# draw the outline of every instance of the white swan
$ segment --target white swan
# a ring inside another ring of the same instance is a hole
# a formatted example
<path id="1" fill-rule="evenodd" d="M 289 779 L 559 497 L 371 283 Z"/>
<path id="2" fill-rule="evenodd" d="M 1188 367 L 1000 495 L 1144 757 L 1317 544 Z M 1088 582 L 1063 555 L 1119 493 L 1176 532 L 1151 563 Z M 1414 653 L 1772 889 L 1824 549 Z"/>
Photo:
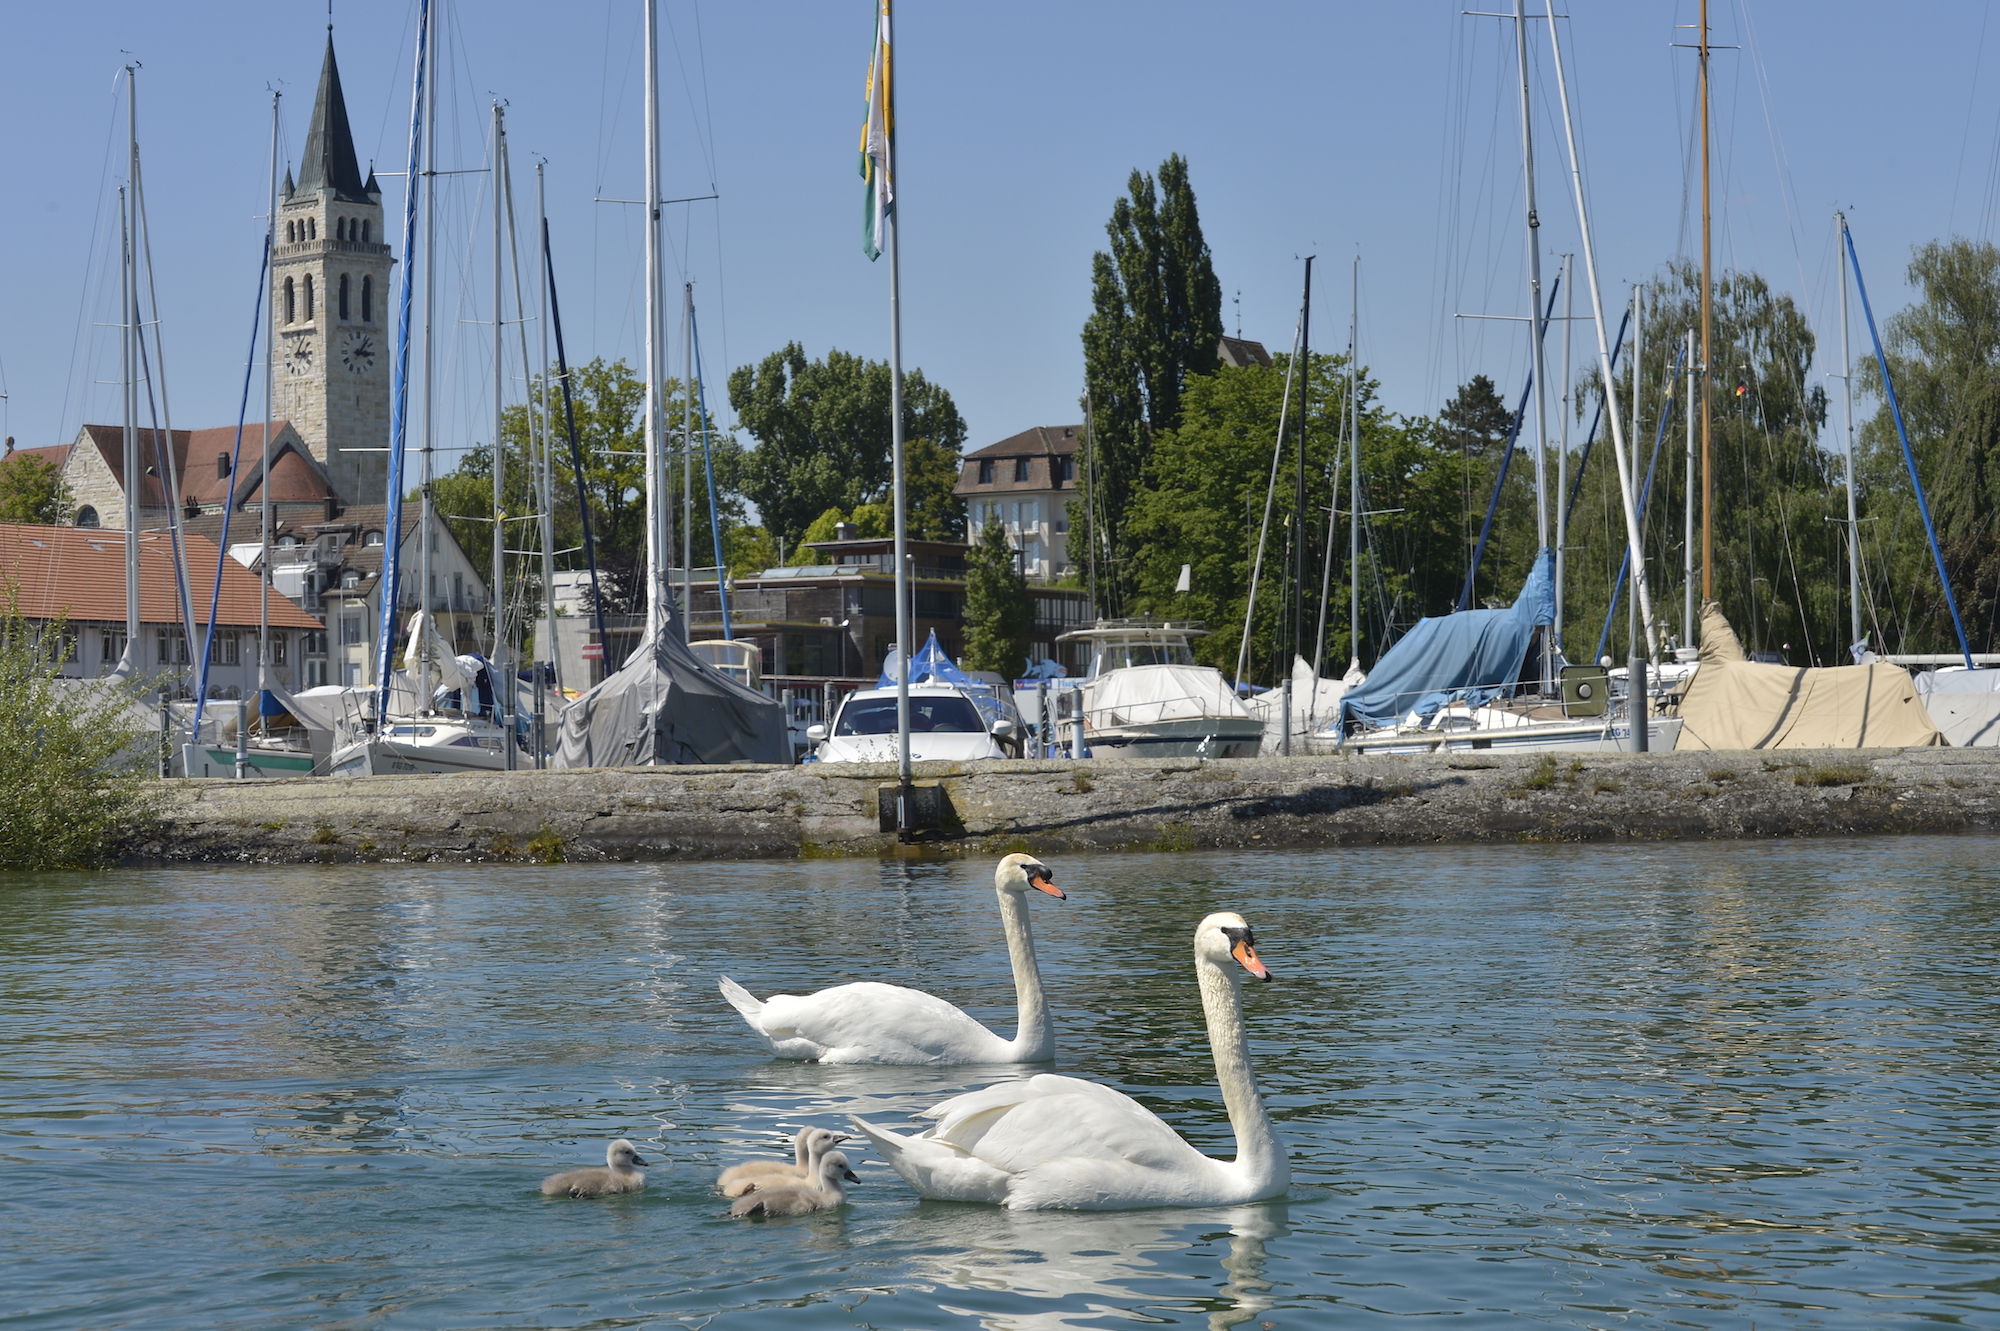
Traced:
<path id="1" fill-rule="evenodd" d="M 816 1181 L 810 1186 L 804 1184 L 755 1192 L 738 1198 L 732 1205 L 729 1213 L 732 1217 L 801 1215 L 817 1211 L 835 1209 L 847 1204 L 842 1182 L 860 1182 L 842 1151 L 835 1150 L 826 1153 L 818 1163 Z"/>
<path id="2" fill-rule="evenodd" d="M 607 1167 L 582 1168 L 549 1175 L 541 1184 L 541 1194 L 548 1196 L 591 1197 L 641 1191 L 645 1186 L 645 1174 L 640 1167 L 650 1163 L 638 1155 L 636 1148 L 629 1140 L 621 1138 L 611 1142 L 606 1150 Z"/>
<path id="3" fill-rule="evenodd" d="M 1289 1164 L 1255 1084 L 1243 1018 L 1240 978 L 1230 958 L 1262 981 L 1272 977 L 1257 955 L 1251 927 L 1234 912 L 1205 917 L 1194 936 L 1195 965 L 1219 1081 L 1237 1142 L 1237 1159 L 1227 1163 L 1201 1155 L 1157 1116 L 1120 1091 L 1081 1079 L 1045 1074 L 949 1098 L 924 1113 L 938 1122 L 920 1134 L 906 1137 L 854 1120 L 900 1175 L 924 1198 L 999 1203 L 1014 1209 L 1121 1209 L 1156 1206 L 1204 1206 L 1237 1204 L 1279 1196 L 1289 1187 Z"/>
<path id="4" fill-rule="evenodd" d="M 760 1160 L 743 1163 L 723 1170 L 716 1185 L 725 1197 L 736 1197 L 755 1190 L 809 1185 L 818 1173 L 820 1159 L 825 1153 L 848 1139 L 848 1135 L 816 1127 L 803 1127 L 795 1135 L 795 1164 L 777 1160 Z"/>
<path id="5" fill-rule="evenodd" d="M 1018 1035 L 1012 1040 L 1002 1039 L 948 1002 L 915 989 L 873 982 L 846 983 L 805 996 L 777 995 L 761 1002 L 726 976 L 720 977 L 719 990 L 780 1057 L 830 1063 L 929 1065 L 1039 1062 L 1053 1058 L 1053 1029 L 1036 961 L 1025 894 L 1031 887 L 1063 900 L 1048 868 L 1028 854 L 1010 854 L 997 865 L 995 881 L 1017 991 Z"/>

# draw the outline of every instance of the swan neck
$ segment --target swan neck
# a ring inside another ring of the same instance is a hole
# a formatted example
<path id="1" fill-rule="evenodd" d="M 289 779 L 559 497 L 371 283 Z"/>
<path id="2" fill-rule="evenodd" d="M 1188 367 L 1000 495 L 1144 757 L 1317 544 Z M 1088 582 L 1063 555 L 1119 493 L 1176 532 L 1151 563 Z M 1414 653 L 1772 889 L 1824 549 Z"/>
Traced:
<path id="1" fill-rule="evenodd" d="M 1204 957 L 1198 957 L 1196 967 L 1218 1081 L 1237 1142 L 1236 1166 L 1247 1173 L 1261 1196 L 1263 1188 L 1282 1185 L 1289 1177 L 1289 1163 L 1279 1145 L 1269 1113 L 1259 1093 L 1251 1063 L 1240 985 L 1232 975 Z"/>
<path id="2" fill-rule="evenodd" d="M 1036 957 L 1028 906 L 1024 893 L 1000 889 L 998 895 L 1017 995 L 1018 1026 L 1014 1045 L 1016 1057 L 1024 1061 L 1039 1061 L 1050 1056 L 1053 1046 L 1052 1023 L 1044 995 Z"/>

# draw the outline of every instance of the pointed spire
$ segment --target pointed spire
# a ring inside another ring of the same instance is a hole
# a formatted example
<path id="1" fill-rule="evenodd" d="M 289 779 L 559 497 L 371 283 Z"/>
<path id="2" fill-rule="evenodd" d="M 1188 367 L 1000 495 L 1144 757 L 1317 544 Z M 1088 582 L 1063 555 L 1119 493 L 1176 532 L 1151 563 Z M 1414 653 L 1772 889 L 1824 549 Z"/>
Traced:
<path id="1" fill-rule="evenodd" d="M 372 162 L 371 161 L 368 177 L 363 191 L 372 199 L 379 202 L 382 192 L 377 180 Z"/>
<path id="2" fill-rule="evenodd" d="M 331 188 L 339 198 L 368 203 L 354 148 L 330 31 L 297 187 L 309 191 Z"/>
<path id="3" fill-rule="evenodd" d="M 286 174 L 282 192 L 284 197 L 288 200 L 295 194 L 295 186 L 293 176 L 288 163 L 286 170 Z"/>

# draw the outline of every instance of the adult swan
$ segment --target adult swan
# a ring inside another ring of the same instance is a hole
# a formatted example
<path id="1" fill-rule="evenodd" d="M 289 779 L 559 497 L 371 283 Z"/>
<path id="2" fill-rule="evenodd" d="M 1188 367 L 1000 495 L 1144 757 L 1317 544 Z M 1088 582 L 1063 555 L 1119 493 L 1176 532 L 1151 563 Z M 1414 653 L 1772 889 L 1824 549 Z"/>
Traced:
<path id="1" fill-rule="evenodd" d="M 1279 1196 L 1288 1188 L 1291 1171 L 1251 1072 L 1238 973 L 1231 960 L 1262 981 L 1273 977 L 1257 956 L 1252 930 L 1240 915 L 1220 912 L 1203 919 L 1194 938 L 1195 962 L 1218 1078 L 1237 1142 L 1238 1157 L 1230 1163 L 1203 1156 L 1151 1111 L 1119 1091 L 1081 1079 L 1045 1074 L 953 1097 L 925 1112 L 936 1124 L 917 1136 L 901 1136 L 854 1119 L 881 1154 L 921 1196 L 932 1199 L 999 1203 L 1014 1209 L 1117 1209 L 1238 1204 Z"/>
<path id="2" fill-rule="evenodd" d="M 1025 893 L 1032 888 L 1064 900 L 1047 867 L 1028 854 L 1009 854 L 997 867 L 995 881 L 1017 992 L 1019 1033 L 1012 1041 L 1000 1038 L 950 1003 L 919 990 L 874 982 L 857 982 L 832 987 L 804 997 L 779 994 L 761 1002 L 726 976 L 720 977 L 720 991 L 780 1057 L 828 1063 L 923 1064 L 1035 1063 L 1053 1058 L 1053 1029 L 1036 961 Z"/>

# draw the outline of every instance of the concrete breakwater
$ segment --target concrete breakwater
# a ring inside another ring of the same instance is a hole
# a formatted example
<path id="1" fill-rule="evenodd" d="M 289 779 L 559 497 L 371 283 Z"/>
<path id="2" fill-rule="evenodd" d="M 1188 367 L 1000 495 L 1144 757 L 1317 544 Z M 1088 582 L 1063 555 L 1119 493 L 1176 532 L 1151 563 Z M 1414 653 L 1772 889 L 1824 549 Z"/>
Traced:
<path id="1" fill-rule="evenodd" d="M 1408 757 L 918 764 L 917 782 L 942 790 L 942 826 L 919 843 L 935 853 L 1040 852 L 1524 841 L 1641 841 L 2000 829 L 2000 751 L 1927 749 L 1521 756 L 1478 754 Z M 878 827 L 878 791 L 896 775 L 888 765 L 810 765 L 803 767 L 668 768 L 163 783 L 152 817 L 126 840 L 127 859 L 153 862 L 584 861 L 909 854 Z"/>

